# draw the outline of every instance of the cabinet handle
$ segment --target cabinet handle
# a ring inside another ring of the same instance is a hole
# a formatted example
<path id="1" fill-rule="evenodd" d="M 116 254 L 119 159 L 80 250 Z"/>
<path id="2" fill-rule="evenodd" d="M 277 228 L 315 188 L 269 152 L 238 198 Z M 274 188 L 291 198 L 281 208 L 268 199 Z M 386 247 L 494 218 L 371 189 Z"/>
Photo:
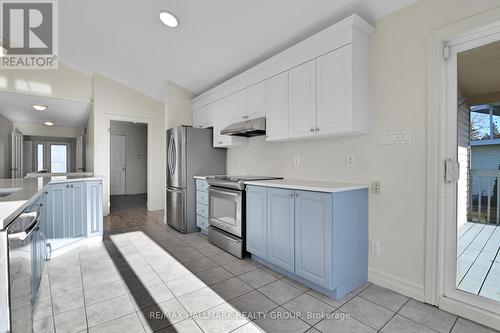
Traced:
<path id="1" fill-rule="evenodd" d="M 243 116 L 243 119 L 248 119 L 250 117 L 248 116 Z"/>
<path id="2" fill-rule="evenodd" d="M 320 128 L 316 128 L 317 133 L 319 130 L 320 132 Z"/>
<path id="3" fill-rule="evenodd" d="M 316 129 L 312 128 L 311 127 L 310 132 L 315 132 L 315 130 Z"/>
<path id="4" fill-rule="evenodd" d="M 223 144 L 223 142 L 221 141 L 219 142 L 217 143 L 219 144 Z"/>

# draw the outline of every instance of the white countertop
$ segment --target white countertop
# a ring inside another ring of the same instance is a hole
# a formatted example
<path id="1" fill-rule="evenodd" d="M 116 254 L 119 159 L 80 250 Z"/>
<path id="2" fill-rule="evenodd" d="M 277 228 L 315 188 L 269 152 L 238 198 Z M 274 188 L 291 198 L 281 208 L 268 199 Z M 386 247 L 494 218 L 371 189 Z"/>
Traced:
<path id="1" fill-rule="evenodd" d="M 209 177 L 224 176 L 222 175 L 200 175 L 198 176 L 198 175 L 193 177 L 196 179 L 205 179 Z"/>
<path id="2" fill-rule="evenodd" d="M 60 176 L 79 177 L 88 177 L 93 176 L 93 172 L 79 172 L 59 173 L 44 173 L 35 172 L 31 173 L 27 173 L 26 178 L 50 177 Z"/>
<path id="3" fill-rule="evenodd" d="M 340 192 L 363 189 L 368 189 L 369 185 L 338 182 L 322 181 L 301 180 L 283 179 L 278 180 L 247 181 L 244 184 L 249 185 L 268 187 L 281 188 L 301 190 L 323 192 L 328 192 L 333 193 Z"/>
<path id="4" fill-rule="evenodd" d="M 98 180 L 103 180 L 103 177 L 95 176 L 56 176 L 54 177 L 45 177 L 16 179 L 0 179 L 0 189 L 12 189 L 19 188 L 21 189 L 12 194 L 5 197 L 0 197 L 0 231 L 27 207 L 36 200 L 39 194 L 50 184 Z"/>

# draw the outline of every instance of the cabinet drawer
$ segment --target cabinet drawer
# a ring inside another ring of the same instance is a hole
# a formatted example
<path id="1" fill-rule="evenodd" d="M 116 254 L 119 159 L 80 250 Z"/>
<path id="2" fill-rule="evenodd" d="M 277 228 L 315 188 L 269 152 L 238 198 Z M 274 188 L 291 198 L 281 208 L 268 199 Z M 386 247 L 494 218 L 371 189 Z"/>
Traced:
<path id="1" fill-rule="evenodd" d="M 208 220 L 207 218 L 200 215 L 197 215 L 196 218 L 196 224 L 199 228 L 204 229 L 208 229 Z"/>
<path id="2" fill-rule="evenodd" d="M 197 203 L 196 208 L 197 206 L 196 211 L 197 215 L 200 215 L 206 218 L 208 218 L 208 205 L 200 204 L 202 203 Z"/>
<path id="3" fill-rule="evenodd" d="M 208 184 L 206 180 L 202 179 L 197 179 L 196 182 L 196 187 L 197 191 L 209 192 L 208 191 Z"/>
<path id="4" fill-rule="evenodd" d="M 198 203 L 205 204 L 203 205 L 208 205 L 208 192 L 198 191 L 197 190 L 196 198 Z"/>

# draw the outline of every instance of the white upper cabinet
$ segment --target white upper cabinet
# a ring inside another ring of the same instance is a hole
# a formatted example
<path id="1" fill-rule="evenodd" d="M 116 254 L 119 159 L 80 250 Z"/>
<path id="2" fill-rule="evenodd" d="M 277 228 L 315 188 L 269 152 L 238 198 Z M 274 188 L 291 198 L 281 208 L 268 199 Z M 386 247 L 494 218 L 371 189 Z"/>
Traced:
<path id="1" fill-rule="evenodd" d="M 220 132 L 223 129 L 229 124 L 226 116 L 230 114 L 231 108 L 231 99 L 227 97 L 219 101 L 212 103 L 214 105 L 212 114 L 213 122 L 213 146 L 221 148 L 235 146 L 243 145 L 247 143 L 247 138 L 224 135 L 221 135 Z"/>
<path id="2" fill-rule="evenodd" d="M 229 96 L 230 102 L 230 110 L 228 113 L 227 117 L 229 124 L 235 123 L 243 121 L 243 118 L 246 114 L 246 96 L 245 91 L 239 91 Z"/>
<path id="3" fill-rule="evenodd" d="M 316 61 L 312 60 L 294 68 L 289 71 L 289 132 L 290 138 L 312 137 L 316 135 Z"/>
<path id="4" fill-rule="evenodd" d="M 258 118 L 266 116 L 266 110 L 265 106 L 266 98 L 266 86 L 265 82 L 261 82 L 254 85 L 246 89 L 245 88 L 246 96 L 246 113 L 243 118 L 245 120 Z"/>
<path id="5" fill-rule="evenodd" d="M 264 116 L 266 117 L 266 131 L 267 141 L 280 141 L 329 136 L 346 136 L 364 134 L 369 132 L 370 90 L 370 69 L 371 37 L 375 29 L 357 15 L 353 15 L 314 35 L 193 99 L 193 124 L 204 127 L 209 126 L 212 117 L 197 113 L 201 108 L 214 102 L 229 99 L 227 110 L 223 112 L 223 122 L 227 125 Z"/>
<path id="6" fill-rule="evenodd" d="M 198 109 L 193 111 L 193 127 L 196 128 L 203 128 L 203 118 L 206 108 L 200 108 Z"/>
<path id="7" fill-rule="evenodd" d="M 231 100 L 230 120 L 230 124 L 265 116 L 265 82 L 261 82 L 235 93 L 230 96 Z"/>
<path id="8" fill-rule="evenodd" d="M 339 49 L 317 58 L 317 135 L 324 135 L 347 133 L 353 131 L 353 119 L 354 115 L 353 102 L 353 72 L 352 45 L 348 45 Z"/>
<path id="9" fill-rule="evenodd" d="M 289 125 L 289 91 L 288 72 L 284 72 L 271 78 L 266 81 L 266 138 L 268 141 L 281 140 L 289 139 L 288 123 Z"/>
<path id="10" fill-rule="evenodd" d="M 210 104 L 193 111 L 193 127 L 196 128 L 209 128 L 214 126 L 214 119 L 213 115 L 214 111 L 214 103 Z"/>

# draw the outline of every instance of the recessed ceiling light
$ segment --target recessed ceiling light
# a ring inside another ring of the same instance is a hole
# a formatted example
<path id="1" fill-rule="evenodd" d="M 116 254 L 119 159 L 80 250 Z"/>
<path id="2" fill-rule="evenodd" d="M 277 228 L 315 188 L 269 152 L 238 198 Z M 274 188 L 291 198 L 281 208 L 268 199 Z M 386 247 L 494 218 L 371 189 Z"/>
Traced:
<path id="1" fill-rule="evenodd" d="M 167 11 L 161 11 L 159 15 L 160 20 L 167 26 L 173 28 L 177 27 L 179 23 L 177 18 L 171 13 Z"/>
<path id="2" fill-rule="evenodd" d="M 48 121 L 47 121 L 43 123 L 47 126 L 53 126 L 54 124 L 54 122 Z"/>
<path id="3" fill-rule="evenodd" d="M 36 105 L 32 105 L 33 109 L 39 111 L 45 111 L 48 107 L 46 105 L 42 105 L 34 104 Z"/>

